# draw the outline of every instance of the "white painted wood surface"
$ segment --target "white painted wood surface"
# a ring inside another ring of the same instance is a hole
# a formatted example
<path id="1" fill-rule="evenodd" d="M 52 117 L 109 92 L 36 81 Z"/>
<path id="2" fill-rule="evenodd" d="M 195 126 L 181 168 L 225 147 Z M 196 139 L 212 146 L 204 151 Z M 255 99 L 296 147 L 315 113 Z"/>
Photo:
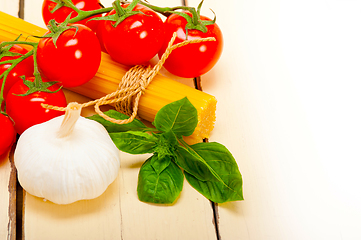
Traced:
<path id="1" fill-rule="evenodd" d="M 8 154 L 4 154 L 6 155 L 0 157 L 0 239 L 7 239 L 9 235 L 9 230 L 11 230 L 9 227 L 10 216 L 9 209 L 9 203 L 10 195 L 9 188 L 10 178 L 10 174 L 11 170 L 9 161 Z"/>
<path id="2" fill-rule="evenodd" d="M 225 38 L 224 52 L 220 61 L 214 69 L 202 78 L 203 90 L 217 97 L 217 122 L 209 141 L 217 141 L 227 146 L 236 158 L 244 179 L 244 201 L 218 205 L 220 235 L 223 240 L 298 240 L 321 239 L 342 240 L 361 239 L 359 228 L 361 222 L 360 165 L 360 96 L 361 34 L 358 30 L 361 22 L 361 0 L 302 0 L 252 0 L 228 0 L 226 8 L 223 1 L 205 0 L 202 13 L 212 17 L 209 7 L 214 10 Z M 137 200 L 135 190 L 137 174 L 141 160 L 138 156 L 123 156 L 121 174 L 102 197 L 93 201 L 86 201 L 65 207 L 60 207 L 26 195 L 25 206 L 25 239 L 121 239 L 215 239 L 215 235 L 209 203 L 186 184 L 180 199 L 174 206 L 158 206 L 141 203 Z M 41 26 L 40 0 L 25 0 L 25 19 Z M 157 4 L 171 5 L 173 1 L 152 1 Z M 188 0 L 189 5 L 197 5 L 198 1 Z M 0 0 L 2 10 L 6 0 Z"/>
<path id="3" fill-rule="evenodd" d="M 19 15 L 19 0 L 0 0 L 0 11 L 10 14 L 10 15 L 18 17 Z"/>
<path id="4" fill-rule="evenodd" d="M 361 33 L 356 30 L 360 25 L 361 1 L 316 0 L 308 1 L 284 0 L 268 1 L 264 0 L 242 1 L 231 0 L 226 3 L 230 7 L 225 9 L 223 1 L 204 1 L 204 13 L 209 7 L 217 12 L 217 20 L 225 35 L 225 49 L 221 60 L 214 70 L 202 78 L 204 90 L 218 97 L 217 122 L 211 139 L 224 143 L 236 155 L 244 180 L 244 201 L 219 205 L 219 222 L 222 239 L 280 240 L 341 239 L 361 239 L 359 228 L 361 221 L 361 195 L 358 189 L 361 181 L 359 170 L 361 165 L 360 142 L 360 74 Z M 195 0 L 189 0 L 189 4 L 197 4 Z"/>

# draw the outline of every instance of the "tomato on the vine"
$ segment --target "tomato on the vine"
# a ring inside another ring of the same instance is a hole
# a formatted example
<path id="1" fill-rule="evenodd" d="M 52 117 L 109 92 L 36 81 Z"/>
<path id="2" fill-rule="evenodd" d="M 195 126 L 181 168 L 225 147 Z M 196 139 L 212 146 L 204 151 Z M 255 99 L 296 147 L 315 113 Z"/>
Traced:
<path id="1" fill-rule="evenodd" d="M 9 90 L 13 84 L 19 80 L 21 80 L 21 76 L 29 77 L 33 76 L 34 69 L 34 65 L 33 56 L 30 56 L 19 63 L 11 70 L 7 76 L 3 94 L 6 96 Z M 1 64 L 1 62 L 12 60 L 20 57 L 20 55 L 16 55 L 18 56 L 5 56 L 0 59 L 0 74 L 1 74 L 11 67 L 11 63 Z M 13 45 L 10 49 L 9 51 L 15 53 L 19 53 L 23 55 L 27 53 L 28 52 L 26 49 L 19 45 Z M 0 89 L 1 87 L 4 79 L 0 79 Z"/>
<path id="2" fill-rule="evenodd" d="M 101 51 L 106 52 L 104 53 L 108 53 L 105 47 L 103 37 L 104 33 L 103 33 L 105 30 L 103 25 L 105 20 L 97 20 L 98 24 L 98 29 L 97 27 L 96 35 L 99 41 L 101 47 Z M 105 16 L 109 15 L 109 12 L 105 14 Z"/>
<path id="3" fill-rule="evenodd" d="M 20 94 L 24 94 L 30 89 L 23 83 L 22 79 L 13 85 L 6 97 L 6 111 L 7 113 L 15 123 L 15 129 L 17 133 L 21 134 L 27 129 L 32 126 L 49 120 L 53 118 L 64 114 L 65 113 L 60 111 L 49 109 L 44 108 L 40 105 L 43 103 L 60 107 L 66 107 L 67 105 L 66 99 L 64 94 L 62 90 L 55 92 L 60 86 L 56 84 L 49 87 L 48 90 L 52 91 L 53 93 L 38 91 L 25 96 L 19 96 Z M 32 77 L 27 79 L 32 82 L 36 79 Z"/>
<path id="4" fill-rule="evenodd" d="M 15 141 L 16 137 L 16 133 L 15 131 L 13 122 L 11 121 L 9 117 L 1 113 L 0 114 L 0 133 L 1 131 L 0 138 L 0 156 L 8 152 L 12 145 Z"/>
<path id="5" fill-rule="evenodd" d="M 217 24 L 206 25 L 207 32 L 203 33 L 202 31 L 194 29 L 189 29 L 186 31 L 187 20 L 183 17 L 177 14 L 173 14 L 168 17 L 164 23 L 165 29 L 165 41 L 158 55 L 161 57 L 165 51 L 168 43 L 171 39 L 175 31 L 177 33 L 177 37 L 174 42 L 174 44 L 182 42 L 187 39 L 191 40 L 201 38 L 214 37 L 217 41 L 210 41 L 199 43 L 192 43 L 173 50 L 165 62 L 164 67 L 171 73 L 177 76 L 187 78 L 192 78 L 200 76 L 212 69 L 219 59 L 221 55 L 223 47 L 223 37 L 220 29 Z M 200 15 L 200 20 L 210 21 L 210 19 Z M 188 16 L 192 16 L 192 13 L 187 12 Z"/>
<path id="6" fill-rule="evenodd" d="M 44 22 L 47 25 L 51 19 L 55 19 L 55 21 L 59 23 L 63 22 L 67 18 L 70 13 L 72 13 L 71 18 L 75 18 L 78 14 L 72 9 L 68 7 L 64 6 L 60 7 L 60 8 L 53 12 L 54 8 L 56 7 L 57 3 L 51 0 L 44 0 L 42 7 L 42 14 Z M 73 4 L 80 10 L 87 11 L 92 10 L 101 9 L 102 7 L 99 1 L 97 0 L 72 0 Z M 94 31 L 96 31 L 97 26 L 98 22 L 96 21 L 87 21 L 90 19 L 95 17 L 99 17 L 102 15 L 96 15 L 89 18 L 77 22 L 78 24 L 82 24 L 87 26 L 93 30 Z"/>
<path id="7" fill-rule="evenodd" d="M 56 46 L 54 45 L 53 38 L 42 38 L 39 42 L 37 53 L 37 60 L 39 71 L 48 79 L 52 81 L 58 81 L 65 87 L 74 87 L 82 85 L 92 79 L 97 72 L 100 65 L 101 57 L 101 51 L 99 42 L 94 32 L 89 28 L 80 24 L 71 24 L 72 27 L 62 32 L 56 42 Z"/>
<path id="8" fill-rule="evenodd" d="M 98 27 L 98 31 L 101 31 L 102 39 L 106 50 L 113 59 L 118 62 L 125 65 L 133 65 L 144 64 L 154 57 L 160 49 L 163 43 L 164 35 L 164 28 L 162 19 L 154 11 L 149 8 L 139 4 L 134 7 L 133 11 L 142 11 L 144 14 L 139 13 L 126 18 L 115 27 L 112 25 L 116 22 L 110 20 L 102 21 L 101 22 Z M 112 9 L 107 16 L 116 14 L 116 10 Z M 125 8 L 129 6 L 129 4 L 124 4 L 120 7 Z"/>

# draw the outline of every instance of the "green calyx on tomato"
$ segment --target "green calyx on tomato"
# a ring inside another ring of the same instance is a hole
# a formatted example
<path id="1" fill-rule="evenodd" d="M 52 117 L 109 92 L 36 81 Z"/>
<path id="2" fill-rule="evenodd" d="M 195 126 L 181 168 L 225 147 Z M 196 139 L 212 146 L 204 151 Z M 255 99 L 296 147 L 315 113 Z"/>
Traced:
<path id="1" fill-rule="evenodd" d="M 103 17 L 99 17 L 91 19 L 93 20 L 108 20 L 114 22 L 113 27 L 116 27 L 123 21 L 127 18 L 137 14 L 145 14 L 141 11 L 133 11 L 133 10 L 136 6 L 140 0 L 135 0 L 133 1 L 125 8 L 122 7 L 120 2 L 121 1 L 117 0 L 112 3 L 112 4 L 114 11 L 115 9 L 116 14 L 107 15 Z"/>
<path id="2" fill-rule="evenodd" d="M 18 94 L 18 96 L 26 96 L 36 92 L 57 93 L 56 92 L 60 91 L 62 87 L 61 86 L 57 89 L 53 91 L 49 90 L 49 86 L 50 87 L 58 83 L 57 81 L 45 82 L 42 80 L 40 76 L 36 76 L 34 81 L 25 80 L 27 79 L 24 77 L 22 77 L 23 81 L 23 84 L 29 88 L 26 93 L 22 94 Z"/>
<path id="3" fill-rule="evenodd" d="M 40 37 L 38 38 L 52 38 L 55 46 L 57 48 L 56 43 L 61 34 L 65 31 L 72 28 L 75 28 L 76 30 L 75 34 L 77 33 L 78 27 L 76 26 L 69 25 L 68 26 L 71 15 L 70 13 L 69 15 L 64 22 L 60 23 L 57 23 L 54 19 L 50 20 L 48 25 L 47 26 L 48 30 L 49 28 L 50 33 Z"/>
<path id="4" fill-rule="evenodd" d="M 91 80 L 96 74 L 101 62 L 101 49 L 99 41 L 94 31 L 82 24 L 78 24 L 74 23 L 60 34 L 57 31 L 55 34 L 50 31 L 43 36 L 38 43 L 37 60 L 39 71 L 46 79 L 59 82 L 66 88 L 79 86 Z M 65 27 L 65 23 L 61 23 L 59 28 Z M 58 37 L 56 42 L 56 46 L 54 43 L 54 37 Z"/>
<path id="5" fill-rule="evenodd" d="M 165 20 L 164 25 L 166 30 L 165 35 L 165 42 L 169 42 L 175 32 L 178 34 L 174 42 L 176 44 L 184 41 L 187 39 L 199 39 L 212 37 L 217 41 L 206 41 L 208 42 L 190 44 L 179 49 L 173 50 L 164 63 L 163 67 L 176 76 L 187 78 L 194 78 L 202 75 L 211 70 L 220 57 L 222 52 L 223 44 L 223 37 L 220 29 L 216 23 L 207 26 L 207 32 L 191 29 L 186 29 L 187 19 L 177 14 L 172 14 Z M 158 56 L 162 56 L 166 50 L 167 46 L 165 43 L 158 54 Z M 208 17 L 200 16 L 202 20 L 211 21 Z M 192 17 L 190 11 L 185 13 Z"/>
<path id="6" fill-rule="evenodd" d="M 216 21 L 216 17 L 214 17 L 214 19 L 210 21 L 206 20 L 201 20 L 200 11 L 203 4 L 204 0 L 202 0 L 199 4 L 197 8 L 186 6 L 166 7 L 160 7 L 152 5 L 146 2 L 140 1 L 136 1 L 143 5 L 167 17 L 168 17 L 172 14 L 176 14 L 185 18 L 187 21 L 186 29 L 192 29 L 201 31 L 204 33 L 208 32 L 207 31 L 207 25 L 211 25 L 215 23 Z M 175 10 L 182 10 L 190 12 L 192 16 L 190 16 L 184 12 L 180 12 Z M 122 2 L 125 3 L 127 2 Z M 213 11 L 212 12 L 215 14 Z"/>
<path id="7" fill-rule="evenodd" d="M 97 31 L 97 36 L 106 52 L 108 53 L 113 60 L 124 65 L 130 66 L 146 64 L 158 53 L 164 42 L 164 25 L 162 20 L 156 12 L 147 7 L 140 4 L 133 5 L 138 2 L 138 0 L 133 2 L 120 5 L 120 2 L 115 3 L 119 8 L 123 8 L 125 13 L 131 10 L 134 14 L 126 18 L 116 26 L 114 26 L 115 21 L 109 20 L 104 20 L 100 21 Z M 119 15 L 115 9 L 114 9 L 105 16 Z M 140 10 L 143 14 L 137 14 Z"/>
<path id="8" fill-rule="evenodd" d="M 51 105 L 62 107 L 66 107 L 67 104 L 65 96 L 62 90 L 59 90 L 59 86 L 55 85 L 50 86 L 48 92 L 41 91 L 37 91 L 32 93 L 25 96 L 29 89 L 26 83 L 33 81 L 35 82 L 35 77 L 31 77 L 26 79 L 26 81 L 19 80 L 13 85 L 9 91 L 6 97 L 6 111 L 7 113 L 15 123 L 15 130 L 18 134 L 22 134 L 26 129 L 32 126 L 49 120 L 53 118 L 64 114 L 64 112 L 51 109 L 47 109 L 42 106 L 42 104 L 46 104 Z"/>
<path id="9" fill-rule="evenodd" d="M 198 4 L 197 11 L 195 8 L 191 7 L 189 8 L 189 12 L 190 12 L 192 16 L 190 16 L 187 14 L 183 12 L 171 11 L 168 12 L 172 13 L 177 14 L 183 17 L 187 20 L 187 24 L 185 28 L 187 30 L 186 31 L 191 29 L 198 30 L 204 33 L 208 32 L 207 31 L 207 25 L 211 25 L 215 23 L 216 21 L 216 16 L 214 16 L 214 19 L 210 21 L 206 20 L 201 20 L 200 13 L 201 8 L 204 0 L 202 0 L 199 5 Z M 215 14 L 213 11 L 212 12 Z"/>

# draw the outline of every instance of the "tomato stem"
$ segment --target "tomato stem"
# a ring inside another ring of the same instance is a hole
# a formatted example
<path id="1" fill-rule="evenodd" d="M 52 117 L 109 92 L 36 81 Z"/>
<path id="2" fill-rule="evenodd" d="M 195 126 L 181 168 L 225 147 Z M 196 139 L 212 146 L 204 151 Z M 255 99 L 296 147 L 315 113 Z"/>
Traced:
<path id="1" fill-rule="evenodd" d="M 33 74 L 35 78 L 34 83 L 24 79 L 24 76 L 20 76 L 23 80 L 25 85 L 29 87 L 29 90 L 24 94 L 18 96 L 25 96 L 37 91 L 55 93 L 61 89 L 61 87 L 55 91 L 51 91 L 46 88 L 58 83 L 54 81 L 52 82 L 43 82 L 41 75 L 38 69 L 37 60 L 37 50 L 38 44 L 37 42 L 17 41 L 13 41 L 9 42 L 4 42 L 0 44 L 0 49 L 4 48 L 5 46 L 17 44 L 19 45 L 21 44 L 30 45 L 34 48 L 28 52 L 20 57 L 15 59 L 6 61 L 0 62 L 2 64 L 11 63 L 11 65 L 5 72 L 0 75 L 0 79 L 3 78 L 3 81 L 1 86 L 0 95 L 0 107 L 5 100 L 3 94 L 5 86 L 6 79 L 10 71 L 19 63 L 25 59 L 33 55 L 34 61 L 34 72 Z"/>
<path id="2" fill-rule="evenodd" d="M 78 15 L 70 20 L 69 23 L 74 23 L 90 17 L 95 15 L 109 12 L 114 8 L 112 7 L 104 8 L 104 7 L 100 9 L 86 11 L 78 9 L 73 3 L 71 0 L 61 0 L 61 2 L 56 6 L 56 10 L 63 6 L 68 7 L 74 10 Z"/>
<path id="3" fill-rule="evenodd" d="M 117 14 L 115 15 L 109 16 L 114 19 L 109 19 L 116 22 L 112 25 L 115 27 L 121 23 L 122 21 L 131 16 L 138 14 L 145 14 L 141 11 L 133 11 L 133 10 L 136 6 L 140 0 L 135 0 L 130 3 L 130 5 L 125 8 L 122 7 L 121 4 L 120 0 L 117 0 L 112 3 L 113 7 Z"/>
<path id="4" fill-rule="evenodd" d="M 113 7 L 119 16 L 121 16 L 125 14 L 126 14 L 126 10 L 122 7 L 121 6 L 119 1 L 114 1 L 112 4 Z M 135 9 L 134 8 L 133 6 L 131 10 Z"/>
<path id="5" fill-rule="evenodd" d="M 193 7 L 185 6 L 167 7 L 160 7 L 153 5 L 152 5 L 148 3 L 143 1 L 139 1 L 139 4 L 141 4 L 163 15 L 167 17 L 168 16 L 172 14 L 171 11 L 182 10 L 191 11 L 189 10 Z M 130 3 L 127 1 L 122 1 L 123 5 L 125 3 Z"/>
<path id="6" fill-rule="evenodd" d="M 114 9 L 112 8 L 114 7 L 107 7 L 109 8 L 104 8 L 93 10 L 86 11 L 77 9 L 79 10 L 77 11 L 78 15 L 78 16 L 75 17 L 70 19 L 69 23 L 74 23 L 90 17 L 96 15 L 109 12 Z M 94 19 L 90 19 L 89 21 L 93 20 Z"/>
<path id="7" fill-rule="evenodd" d="M 15 66 L 25 59 L 29 57 L 33 54 L 32 50 L 30 51 L 18 58 L 6 61 L 4 61 L 0 62 L 1 64 L 5 64 L 10 63 L 11 65 L 9 68 L 0 75 L 0 79 L 3 79 L 0 92 L 0 105 L 1 107 L 5 99 L 3 95 L 4 95 L 4 92 L 6 80 L 8 75 L 13 68 L 15 68 Z M 8 42 L 2 42 L 0 45 L 0 50 L 6 47 L 6 46 L 10 46 L 16 44 L 25 44 L 33 46 L 37 45 L 37 43 L 32 43 L 24 41 L 12 41 Z"/>
<path id="8" fill-rule="evenodd" d="M 23 78 L 23 80 L 24 84 L 30 89 L 24 94 L 20 94 L 17 96 L 26 96 L 38 91 L 42 92 L 55 93 L 59 91 L 62 87 L 60 87 L 56 90 L 51 92 L 48 88 L 53 85 L 57 83 L 56 81 L 48 82 L 44 82 L 39 71 L 37 61 L 37 52 L 38 44 L 36 44 L 33 49 L 32 52 L 34 60 L 34 74 L 33 72 L 34 78 L 35 76 L 34 82 L 32 82 Z"/>
<path id="9" fill-rule="evenodd" d="M 71 14 L 61 23 L 58 23 L 53 19 L 50 20 L 47 26 L 47 27 L 49 30 L 51 32 L 38 38 L 52 38 L 54 46 L 57 47 L 56 44 L 57 40 L 63 32 L 71 28 L 75 28 L 77 32 L 78 28 L 77 26 L 69 26 L 68 24 L 70 20 Z"/>
<path id="10" fill-rule="evenodd" d="M 80 10 L 73 4 L 71 0 L 61 0 L 63 4 L 61 5 L 64 6 L 68 7 L 72 9 L 76 12 L 79 13 Z"/>
<path id="11" fill-rule="evenodd" d="M 216 17 L 211 21 L 205 21 L 200 19 L 200 13 L 204 0 L 202 0 L 199 4 L 196 9 L 193 7 L 186 6 L 168 7 L 159 7 L 149 4 L 146 2 L 140 1 L 139 3 L 167 17 L 172 14 L 177 14 L 183 17 L 187 20 L 187 23 L 186 30 L 193 29 L 198 30 L 203 32 L 207 32 L 207 25 L 210 25 L 215 23 Z M 183 10 L 187 11 L 191 13 L 192 17 L 191 17 L 187 14 L 184 12 L 180 12 L 176 10 Z"/>
<path id="12" fill-rule="evenodd" d="M 34 71 L 33 76 L 34 74 L 35 80 L 34 79 L 35 86 L 36 88 L 40 88 L 41 84 L 41 78 L 40 73 L 38 69 L 37 58 L 37 46 L 35 46 L 33 50 L 34 66 Z"/>

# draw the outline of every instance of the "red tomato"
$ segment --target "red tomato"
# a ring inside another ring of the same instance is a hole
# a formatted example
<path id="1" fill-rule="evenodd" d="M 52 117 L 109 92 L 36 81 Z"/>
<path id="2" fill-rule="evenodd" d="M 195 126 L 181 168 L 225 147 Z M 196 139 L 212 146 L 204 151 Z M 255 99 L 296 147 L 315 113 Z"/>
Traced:
<path id="1" fill-rule="evenodd" d="M 52 19 L 56 19 L 54 20 L 59 23 L 64 22 L 64 21 L 70 13 L 72 13 L 71 18 L 75 18 L 78 14 L 72 9 L 68 7 L 62 7 L 56 10 L 55 12 L 51 13 L 51 12 L 57 4 L 54 1 L 50 0 L 44 0 L 42 7 L 42 14 L 44 22 L 47 26 L 48 22 Z M 72 0 L 73 4 L 79 9 L 85 11 L 94 10 L 102 8 L 99 1 L 97 0 Z M 78 22 L 77 23 L 86 25 L 94 31 L 96 31 L 97 26 L 98 22 L 96 21 L 92 21 L 86 22 L 90 19 L 95 17 L 99 17 L 102 15 L 96 15 L 89 18 L 82 20 Z"/>
<path id="2" fill-rule="evenodd" d="M 34 69 L 34 65 L 33 56 L 30 56 L 22 61 L 13 68 L 7 76 L 3 96 L 6 96 L 9 90 L 13 84 L 19 80 L 21 80 L 21 76 L 29 77 L 33 76 Z M 13 45 L 13 46 L 10 50 L 11 52 L 23 54 L 23 55 L 27 53 L 28 51 L 21 46 L 19 45 Z M 10 63 L 6 64 L 0 64 L 0 74 L 1 74 L 11 67 Z M 0 61 L 6 61 L 19 58 L 21 56 L 14 56 L 10 57 L 3 57 Z M 1 87 L 4 79 L 0 79 L 0 89 Z"/>
<path id="3" fill-rule="evenodd" d="M 105 21 L 103 20 L 97 20 L 98 22 L 98 27 L 96 33 L 96 35 L 99 41 L 101 47 L 101 51 L 105 52 L 106 54 L 107 52 L 107 51 L 104 45 L 103 36 L 104 35 L 103 32 L 105 31 L 103 26 L 101 25 L 103 25 Z M 107 15 L 110 13 L 105 14 Z"/>
<path id="4" fill-rule="evenodd" d="M 196 43 L 183 46 L 177 49 L 173 50 L 165 62 L 164 67 L 171 73 L 177 76 L 188 78 L 192 78 L 200 76 L 209 71 L 217 62 L 221 55 L 223 47 L 223 37 L 220 29 L 217 24 L 207 25 L 208 32 L 204 33 L 198 30 L 188 30 L 188 40 L 210 37 L 214 37 L 217 41 L 211 41 L 200 43 Z M 171 39 L 174 32 L 178 33 L 174 43 L 175 44 L 186 40 L 186 32 L 185 27 L 187 23 L 186 19 L 176 14 L 171 14 L 166 20 L 164 24 L 165 26 L 165 41 L 158 55 L 160 58 L 165 51 L 168 43 Z M 201 20 L 211 21 L 208 17 L 201 16 Z M 189 12 L 188 15 L 192 16 Z"/>
<path id="5" fill-rule="evenodd" d="M 9 117 L 1 113 L 0 114 L 0 133 L 1 131 L 0 138 L 0 156 L 1 156 L 9 151 L 9 150 L 15 141 L 16 137 L 16 133 L 15 131 L 13 122 L 9 119 Z"/>
<path id="6" fill-rule="evenodd" d="M 145 14 L 136 14 L 129 17 L 122 21 L 117 27 L 112 27 L 115 22 L 107 20 L 99 24 L 98 30 L 102 32 L 102 38 L 106 50 L 113 59 L 118 62 L 125 65 L 136 65 L 145 63 L 155 56 L 163 44 L 164 30 L 163 22 L 159 16 L 152 10 L 138 3 L 132 11 L 140 11 Z M 116 14 L 115 10 L 112 10 L 109 15 Z M 121 6 L 125 8 L 130 4 L 125 4 Z"/>
<path id="7" fill-rule="evenodd" d="M 37 59 L 39 71 L 48 79 L 52 81 L 58 81 L 65 87 L 75 87 L 84 84 L 94 77 L 99 67 L 101 59 L 101 51 L 99 42 L 94 32 L 84 25 L 78 24 L 71 25 L 78 27 L 77 33 L 75 28 L 68 29 L 61 34 L 56 43 L 56 48 L 52 38 L 42 38 L 39 42 L 37 54 Z"/>
<path id="8" fill-rule="evenodd" d="M 55 93 L 39 92 L 35 92 L 26 96 L 17 96 L 17 95 L 26 93 L 29 88 L 21 80 L 15 83 L 10 90 L 6 98 L 6 109 L 7 113 L 15 123 L 15 129 L 17 133 L 21 134 L 28 128 L 32 126 L 49 120 L 53 118 L 65 114 L 61 111 L 52 110 L 41 107 L 41 103 L 62 107 L 66 107 L 67 105 L 66 99 L 64 94 L 62 90 Z M 48 88 L 49 90 L 54 91 L 60 87 L 58 85 L 54 85 Z M 30 81 L 34 81 L 34 77 L 26 79 Z"/>

